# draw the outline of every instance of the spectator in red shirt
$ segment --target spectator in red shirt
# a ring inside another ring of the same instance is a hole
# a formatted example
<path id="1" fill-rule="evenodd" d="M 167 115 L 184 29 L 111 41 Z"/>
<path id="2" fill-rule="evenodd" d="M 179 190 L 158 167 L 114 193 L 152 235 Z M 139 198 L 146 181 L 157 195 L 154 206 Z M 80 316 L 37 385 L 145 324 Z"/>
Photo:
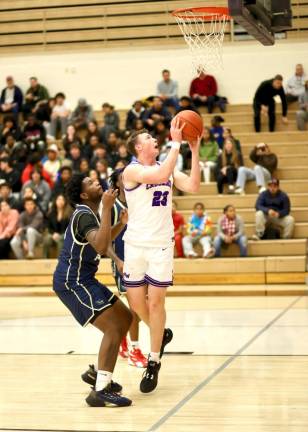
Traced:
<path id="1" fill-rule="evenodd" d="M 184 229 L 185 227 L 185 222 L 183 216 L 178 212 L 177 211 L 177 205 L 173 200 L 172 205 L 172 215 L 174 227 L 175 247 L 175 256 L 179 257 L 180 258 L 184 256 L 183 251 L 182 241 Z"/>
<path id="2" fill-rule="evenodd" d="M 190 87 L 190 97 L 192 98 L 193 102 L 197 107 L 202 106 L 207 106 L 209 113 L 212 113 L 216 104 L 220 108 L 221 112 L 225 112 L 225 106 L 226 102 L 225 98 L 223 98 L 217 95 L 217 84 L 215 79 L 212 75 L 207 75 L 202 72 L 201 71 L 200 75 L 193 80 Z"/>

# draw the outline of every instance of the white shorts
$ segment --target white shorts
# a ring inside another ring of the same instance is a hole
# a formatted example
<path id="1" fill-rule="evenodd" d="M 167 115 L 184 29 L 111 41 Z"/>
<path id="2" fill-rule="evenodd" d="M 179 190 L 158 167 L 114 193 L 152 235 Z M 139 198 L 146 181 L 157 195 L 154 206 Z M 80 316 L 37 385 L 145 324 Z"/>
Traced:
<path id="1" fill-rule="evenodd" d="M 164 248 L 152 247 L 146 247 L 134 246 L 125 242 L 125 250 L 124 254 L 125 258 L 123 276 L 123 283 L 126 288 L 143 286 L 144 285 L 150 285 L 163 288 L 166 288 L 173 285 L 173 263 L 174 245 Z"/>

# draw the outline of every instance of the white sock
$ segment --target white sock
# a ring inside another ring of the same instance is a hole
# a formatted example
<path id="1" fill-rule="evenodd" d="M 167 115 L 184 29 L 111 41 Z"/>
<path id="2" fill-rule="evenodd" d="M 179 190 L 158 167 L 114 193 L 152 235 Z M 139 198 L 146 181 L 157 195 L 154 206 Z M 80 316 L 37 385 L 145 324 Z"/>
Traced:
<path id="1" fill-rule="evenodd" d="M 149 361 L 153 361 L 157 363 L 161 362 L 160 361 L 160 353 L 158 352 L 150 352 L 149 359 Z"/>
<path id="2" fill-rule="evenodd" d="M 139 341 L 130 341 L 130 349 L 132 350 L 138 348 L 139 348 Z"/>
<path id="3" fill-rule="evenodd" d="M 111 381 L 112 377 L 112 372 L 102 370 L 98 370 L 97 373 L 97 375 L 95 389 L 97 391 L 103 390 Z"/>

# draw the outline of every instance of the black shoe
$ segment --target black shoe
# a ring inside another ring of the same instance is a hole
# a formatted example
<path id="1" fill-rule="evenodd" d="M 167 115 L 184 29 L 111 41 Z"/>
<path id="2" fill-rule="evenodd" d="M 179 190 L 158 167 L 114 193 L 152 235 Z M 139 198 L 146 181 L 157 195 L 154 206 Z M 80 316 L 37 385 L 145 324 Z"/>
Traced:
<path id="1" fill-rule="evenodd" d="M 161 365 L 160 361 L 159 363 L 150 360 L 149 359 L 147 368 L 144 372 L 143 377 L 140 384 L 140 391 L 143 393 L 147 393 L 151 392 L 156 388 L 158 381 L 158 375 Z"/>
<path id="2" fill-rule="evenodd" d="M 164 331 L 162 343 L 160 351 L 160 359 L 163 356 L 164 352 L 165 346 L 172 341 L 173 337 L 173 333 L 171 329 L 167 328 L 163 330 Z"/>
<path id="3" fill-rule="evenodd" d="M 118 406 L 121 407 L 129 406 L 133 403 L 131 400 L 116 393 L 111 390 L 111 386 L 110 385 L 100 391 L 95 391 L 93 388 L 92 390 L 86 399 L 87 404 L 92 407 Z"/>
<path id="4" fill-rule="evenodd" d="M 84 373 L 81 376 L 82 380 L 86 383 L 94 387 L 96 383 L 97 372 L 95 370 L 94 365 L 89 365 L 89 369 Z M 119 384 L 115 382 L 111 381 L 110 386 L 112 392 L 119 393 L 122 391 L 122 386 Z"/>

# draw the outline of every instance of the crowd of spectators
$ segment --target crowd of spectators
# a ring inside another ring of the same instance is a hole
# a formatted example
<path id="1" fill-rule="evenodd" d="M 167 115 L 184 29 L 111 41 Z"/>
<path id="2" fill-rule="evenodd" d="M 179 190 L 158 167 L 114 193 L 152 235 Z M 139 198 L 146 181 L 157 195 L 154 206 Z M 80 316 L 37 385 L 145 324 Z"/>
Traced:
<path id="1" fill-rule="evenodd" d="M 126 148 L 126 139 L 132 131 L 147 128 L 157 140 L 161 150 L 158 160 L 163 161 L 170 150 L 170 123 L 174 114 L 187 108 L 197 112 L 205 106 L 209 113 L 218 108 L 222 114 L 227 110 L 227 99 L 219 95 L 217 83 L 214 77 L 202 73 L 192 81 L 188 95 L 178 97 L 178 84 L 170 77 L 170 71 L 164 69 L 162 73 L 162 80 L 158 82 L 155 95 L 134 102 L 126 115 L 125 127 L 121 130 L 119 114 L 110 103 L 103 103 L 99 122 L 90 103 L 82 96 L 78 101 L 77 106 L 72 108 L 62 91 L 51 97 L 47 88 L 35 77 L 31 77 L 29 87 L 25 93 L 16 85 L 12 76 L 6 77 L 6 87 L 1 91 L 0 108 L 1 115 L 0 134 L 0 258 L 12 257 L 33 259 L 36 245 L 42 245 L 43 255 L 46 259 L 59 252 L 72 210 L 66 199 L 66 187 L 73 173 L 82 172 L 99 181 L 105 191 L 108 187 L 108 177 L 116 169 L 125 167 L 132 159 Z M 251 151 L 248 166 L 242 155 L 241 143 L 224 124 L 224 118 L 220 115 L 213 115 L 211 125 L 205 125 L 200 148 L 200 169 L 205 183 L 216 182 L 218 194 L 245 194 L 246 181 L 255 181 L 259 189 L 259 196 L 256 206 L 256 228 L 255 239 L 267 238 L 272 235 L 291 238 L 295 221 L 290 215 L 290 204 L 287 196 L 279 188 L 279 181 L 275 179 L 276 190 L 271 182 L 278 165 L 278 158 L 265 143 L 257 144 Z M 213 222 L 200 201 L 194 206 L 193 213 L 186 224 L 174 205 L 173 215 L 175 227 L 176 256 L 197 257 L 194 246 L 200 244 L 203 257 L 208 258 L 221 255 L 221 249 L 233 243 L 239 244 L 241 256 L 247 256 L 247 238 L 244 231 L 244 223 L 232 204 L 225 207 L 217 225 L 217 237 L 213 238 Z M 300 110 L 297 114 L 299 128 L 304 128 L 307 121 L 308 87 L 302 66 L 297 64 L 295 76 L 288 81 L 285 95 L 280 74 L 271 80 L 264 81 L 257 90 L 254 101 L 256 131 L 260 130 L 260 114 L 269 114 L 270 131 L 275 129 L 275 105 L 273 97 L 278 93 L 282 101 L 284 118 L 286 122 L 287 104 L 299 98 Z M 177 169 L 186 170 L 190 168 L 191 156 L 189 146 L 184 144 L 178 158 Z M 269 234 L 265 229 L 269 223 L 277 228 Z"/>

